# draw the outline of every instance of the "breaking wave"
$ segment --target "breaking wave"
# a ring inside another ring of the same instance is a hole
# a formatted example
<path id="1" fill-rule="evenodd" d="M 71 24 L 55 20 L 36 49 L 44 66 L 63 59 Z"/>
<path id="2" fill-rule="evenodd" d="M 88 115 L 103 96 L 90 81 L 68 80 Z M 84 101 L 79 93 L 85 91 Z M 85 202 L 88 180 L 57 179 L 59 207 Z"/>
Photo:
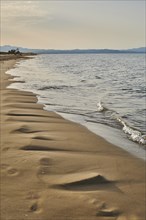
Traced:
<path id="1" fill-rule="evenodd" d="M 107 110 L 108 109 L 104 107 L 101 101 L 100 100 L 97 104 L 97 110 L 98 112 L 102 112 Z"/>
<path id="2" fill-rule="evenodd" d="M 100 112 L 104 112 L 104 116 L 109 118 L 112 119 L 116 120 L 122 127 L 122 131 L 126 134 L 127 134 L 127 137 L 131 140 L 140 144 L 145 145 L 146 145 L 146 135 L 143 134 L 139 131 L 129 126 L 127 122 L 124 121 L 122 117 L 120 117 L 118 113 L 116 111 L 109 109 L 104 106 L 103 102 L 99 101 L 97 104 L 97 111 Z M 126 118 L 125 115 L 124 117 Z"/>
<path id="3" fill-rule="evenodd" d="M 117 121 L 121 123 L 119 124 L 121 124 L 123 128 L 122 129 L 124 132 L 125 133 L 128 135 L 129 139 L 140 144 L 141 144 L 145 145 L 146 143 L 146 135 L 144 135 L 139 131 L 132 128 L 125 122 L 123 121 L 121 117 L 117 117 Z"/>

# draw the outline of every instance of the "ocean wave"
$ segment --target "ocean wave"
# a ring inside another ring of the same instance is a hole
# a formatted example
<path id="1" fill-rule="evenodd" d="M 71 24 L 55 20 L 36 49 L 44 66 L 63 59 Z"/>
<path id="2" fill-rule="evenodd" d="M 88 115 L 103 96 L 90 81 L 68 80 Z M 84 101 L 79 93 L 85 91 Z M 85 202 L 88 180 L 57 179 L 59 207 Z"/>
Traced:
<path id="1" fill-rule="evenodd" d="M 79 82 L 85 82 L 87 81 L 83 79 Z"/>
<path id="2" fill-rule="evenodd" d="M 38 89 L 41 90 L 60 90 L 68 88 L 71 88 L 72 86 L 61 85 L 59 86 L 51 85 L 53 86 L 45 86 L 41 88 Z"/>
<path id="3" fill-rule="evenodd" d="M 97 104 L 97 111 L 100 112 L 106 111 L 107 110 L 106 106 L 105 108 L 100 100 Z"/>
<path id="4" fill-rule="evenodd" d="M 101 77 L 99 76 L 95 76 L 96 79 L 101 79 Z"/>
<path id="5" fill-rule="evenodd" d="M 124 132 L 125 133 L 128 135 L 129 139 L 140 144 L 141 144 L 145 145 L 146 143 L 146 135 L 144 135 L 139 131 L 132 128 L 125 122 L 123 121 L 121 117 L 117 117 L 117 121 L 121 123 L 120 124 L 124 127 L 122 129 Z"/>
<path id="6" fill-rule="evenodd" d="M 111 110 L 105 107 L 101 101 L 100 100 L 97 104 L 97 111 L 100 112 L 105 112 L 104 116 L 115 120 L 119 122 L 122 127 L 122 131 L 126 134 L 127 134 L 128 138 L 133 141 L 143 145 L 146 145 L 146 135 L 144 135 L 139 131 L 133 128 L 132 128 L 128 125 L 129 124 L 125 122 L 123 118 L 124 118 L 128 119 L 127 118 L 126 116 L 120 117 L 118 113 L 116 111 L 112 110 Z"/>

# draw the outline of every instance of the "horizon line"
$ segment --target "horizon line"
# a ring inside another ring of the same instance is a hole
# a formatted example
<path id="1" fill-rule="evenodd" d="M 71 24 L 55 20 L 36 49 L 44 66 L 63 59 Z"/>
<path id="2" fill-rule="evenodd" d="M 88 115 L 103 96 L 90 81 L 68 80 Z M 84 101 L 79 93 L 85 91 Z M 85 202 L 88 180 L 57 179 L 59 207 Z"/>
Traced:
<path id="1" fill-rule="evenodd" d="M 117 49 L 113 48 L 79 48 L 65 49 L 60 49 L 46 48 L 33 48 L 22 46 L 18 46 L 7 44 L 4 45 L 0 45 L 0 49 L 2 47 L 7 47 L 5 46 L 20 48 L 26 49 L 39 50 L 61 50 L 59 51 L 64 50 L 62 51 L 66 50 L 64 51 L 80 50 L 126 50 L 135 49 L 146 48 L 145 44 L 144 46 L 134 47 L 119 49 L 118 47 Z"/>

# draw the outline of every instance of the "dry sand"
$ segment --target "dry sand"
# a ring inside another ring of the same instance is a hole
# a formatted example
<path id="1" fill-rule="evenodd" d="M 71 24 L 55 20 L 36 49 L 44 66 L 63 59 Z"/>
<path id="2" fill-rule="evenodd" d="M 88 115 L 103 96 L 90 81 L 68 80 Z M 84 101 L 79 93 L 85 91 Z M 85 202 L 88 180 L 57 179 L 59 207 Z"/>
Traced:
<path id="1" fill-rule="evenodd" d="M 42 105 L 36 103 L 37 99 L 33 93 L 26 92 L 5 88 L 11 83 L 7 80 L 13 77 L 4 74 L 7 69 L 14 67 L 16 60 L 0 61 L 1 67 L 1 220 L 85 220 L 145 220 L 146 215 L 145 210 L 145 162 L 133 156 L 121 149 L 107 142 L 102 138 L 97 136 L 82 126 L 64 119 L 60 116 L 52 112 L 44 111 Z"/>

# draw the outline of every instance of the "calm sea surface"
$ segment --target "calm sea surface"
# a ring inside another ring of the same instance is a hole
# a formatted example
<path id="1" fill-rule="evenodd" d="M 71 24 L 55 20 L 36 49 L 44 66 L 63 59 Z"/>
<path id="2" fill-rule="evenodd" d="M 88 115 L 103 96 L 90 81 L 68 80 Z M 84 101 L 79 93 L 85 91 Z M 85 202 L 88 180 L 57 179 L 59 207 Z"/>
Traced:
<path id="1" fill-rule="evenodd" d="M 34 92 L 38 95 L 39 102 L 44 104 L 46 110 L 58 112 L 64 116 L 83 124 L 88 127 L 92 124 L 92 130 L 96 130 L 96 126 L 99 127 L 99 122 L 103 128 L 106 124 L 106 130 L 114 129 L 126 139 L 127 138 L 136 143 L 144 148 L 146 141 L 146 134 L 145 117 L 146 113 L 145 96 L 145 54 L 76 54 L 66 55 L 62 54 L 52 55 L 38 55 L 32 59 L 20 61 L 17 65 L 17 67 L 7 72 L 17 77 L 16 80 L 21 80 L 26 83 L 13 83 L 11 87 Z"/>

